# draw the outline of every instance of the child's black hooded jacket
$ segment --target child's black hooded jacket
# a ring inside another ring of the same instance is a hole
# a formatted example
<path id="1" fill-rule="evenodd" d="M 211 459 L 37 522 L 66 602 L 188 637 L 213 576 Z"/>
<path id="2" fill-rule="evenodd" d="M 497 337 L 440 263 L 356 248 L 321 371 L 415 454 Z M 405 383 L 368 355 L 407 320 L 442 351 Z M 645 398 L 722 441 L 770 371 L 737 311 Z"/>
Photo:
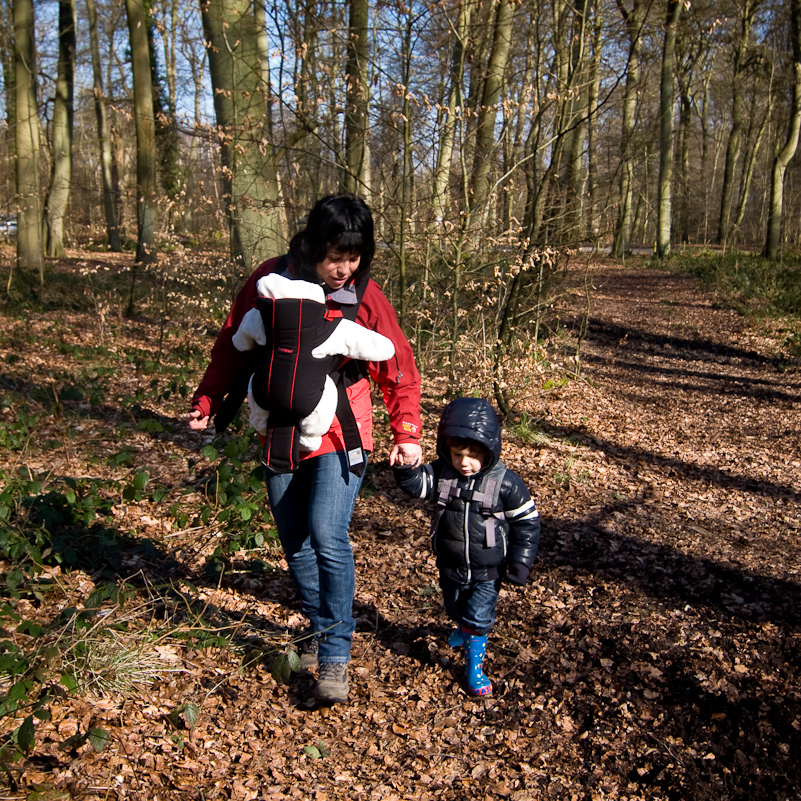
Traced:
<path id="1" fill-rule="evenodd" d="M 521 478 L 513 471 L 507 468 L 503 476 L 497 502 L 491 511 L 501 513 L 495 525 L 495 537 L 487 537 L 486 520 L 479 503 L 469 500 L 471 491 L 480 487 L 483 479 L 500 460 L 501 432 L 495 411 L 486 400 L 478 398 L 459 398 L 448 405 L 443 411 L 438 430 L 437 443 L 438 458 L 433 463 L 416 468 L 396 468 L 395 474 L 398 485 L 411 496 L 436 500 L 439 495 L 441 479 L 457 478 L 456 487 L 463 493 L 449 499 L 433 533 L 432 542 L 440 571 L 450 579 L 463 584 L 505 576 L 514 583 L 524 584 L 537 553 L 540 531 L 538 515 L 528 490 Z M 446 442 L 449 437 L 468 439 L 482 445 L 490 454 L 490 458 L 477 475 L 463 477 L 452 467 L 449 448 Z"/>

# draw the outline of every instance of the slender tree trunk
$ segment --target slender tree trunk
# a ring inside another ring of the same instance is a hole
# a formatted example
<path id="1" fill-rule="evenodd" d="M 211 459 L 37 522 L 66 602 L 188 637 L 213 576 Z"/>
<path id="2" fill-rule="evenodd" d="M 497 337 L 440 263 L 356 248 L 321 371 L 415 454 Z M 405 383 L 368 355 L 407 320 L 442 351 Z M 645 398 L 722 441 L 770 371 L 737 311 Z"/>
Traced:
<path id="1" fill-rule="evenodd" d="M 772 114 L 772 86 L 768 91 L 767 107 L 761 118 L 761 122 L 752 147 L 746 158 L 746 162 L 743 172 L 743 176 L 735 223 L 733 227 L 736 234 L 740 232 L 744 218 L 751 189 L 757 159 Z"/>
<path id="2" fill-rule="evenodd" d="M 40 191 L 40 131 L 35 92 L 36 61 L 34 8 L 32 0 L 14 0 L 13 13 L 15 49 L 16 113 L 17 117 L 16 138 L 16 171 L 18 198 L 17 241 L 17 265 L 20 271 L 38 274 L 39 283 L 44 285 L 44 263 L 42 241 L 42 213 Z"/>
<path id="3" fill-rule="evenodd" d="M 622 258 L 630 251 L 633 215 L 634 181 L 636 158 L 631 145 L 634 129 L 640 80 L 640 62 L 642 46 L 641 31 L 645 13 L 645 7 L 640 0 L 635 0 L 631 10 L 627 10 L 622 1 L 617 0 L 617 5 L 626 24 L 626 29 L 630 44 L 623 105 L 623 114 L 620 153 L 622 164 L 619 188 L 619 209 L 613 251 L 615 256 Z"/>
<path id="4" fill-rule="evenodd" d="M 495 141 L 495 125 L 497 114 L 497 105 L 500 98 L 509 55 L 512 33 L 514 10 L 511 0 L 495 0 L 496 4 L 493 39 L 477 120 L 475 149 L 473 159 L 471 207 L 484 206 L 484 218 L 488 212 L 491 187 L 491 170 L 493 162 L 492 152 Z"/>
<path id="5" fill-rule="evenodd" d="M 660 163 L 658 187 L 657 255 L 661 260 L 670 254 L 671 238 L 672 192 L 673 174 L 673 138 L 674 85 L 675 47 L 678 22 L 683 0 L 667 0 L 667 7 L 660 87 Z"/>
<path id="6" fill-rule="evenodd" d="M 704 214 L 703 231 L 703 241 L 706 245 L 709 241 L 709 205 L 708 201 L 711 183 L 708 178 L 709 170 L 709 146 L 710 140 L 709 107 L 709 100 L 710 70 L 705 70 L 703 78 L 703 97 L 701 109 L 699 113 L 700 119 L 702 144 L 701 163 L 701 173 L 700 177 L 702 189 Z"/>
<path id="7" fill-rule="evenodd" d="M 156 233 L 158 218 L 156 193 L 157 189 L 156 165 L 157 161 L 156 136 L 151 75 L 151 63 L 147 29 L 147 16 L 142 0 L 126 0 L 126 7 L 130 40 L 134 91 L 134 116 L 136 135 L 137 169 L 137 221 L 138 229 L 136 259 L 136 264 L 148 264 L 157 262 Z M 133 314 L 133 290 L 127 314 Z"/>
<path id="8" fill-rule="evenodd" d="M 778 258 L 781 241 L 781 227 L 783 211 L 784 182 L 787 168 L 797 149 L 801 128 L 801 0 L 790 0 L 790 26 L 794 81 L 790 120 L 787 134 L 784 144 L 778 152 L 773 165 L 766 241 L 763 252 L 768 259 Z"/>
<path id="9" fill-rule="evenodd" d="M 439 228 L 447 216 L 450 203 L 450 194 L 449 190 L 452 160 L 458 119 L 463 109 L 462 87 L 464 79 L 466 47 L 471 16 L 474 5 L 473 0 L 460 0 L 458 14 L 454 35 L 454 42 L 452 51 L 447 103 L 443 113 L 443 120 L 440 130 L 439 143 L 433 185 L 433 205 L 435 224 Z"/>
<path id="10" fill-rule="evenodd" d="M 345 124 L 346 134 L 344 187 L 346 191 L 369 196 L 369 162 L 367 144 L 368 124 L 368 94 L 369 90 L 367 69 L 369 54 L 368 29 L 369 21 L 369 0 L 350 0 L 349 36 L 348 40 L 346 74 L 347 84 L 346 95 Z"/>
<path id="11" fill-rule="evenodd" d="M 151 66 L 151 80 L 153 84 L 154 109 L 157 147 L 159 159 L 157 171 L 163 191 L 170 201 L 167 207 L 170 230 L 181 223 L 180 213 L 176 216 L 181 191 L 185 184 L 185 175 L 181 163 L 180 145 L 178 135 L 177 104 L 177 67 L 176 44 L 179 29 L 178 0 L 167 0 L 162 10 L 164 23 L 158 27 L 148 8 L 148 42 L 152 54 L 157 51 L 156 32 L 160 34 L 164 63 L 164 72 L 166 79 L 166 94 L 154 60 Z M 145 1 L 152 4 L 152 0 Z"/>
<path id="12" fill-rule="evenodd" d="M 752 23 L 759 3 L 752 0 L 744 0 L 741 10 L 740 30 L 735 48 L 732 81 L 732 104 L 731 108 L 732 122 L 727 147 L 723 178 L 722 196 L 719 220 L 717 243 L 726 246 L 731 223 L 731 213 L 735 191 L 736 173 L 737 165 L 740 159 L 741 143 L 741 134 L 743 123 L 743 105 L 742 86 L 748 45 Z"/>
<path id="13" fill-rule="evenodd" d="M 692 106 L 687 86 L 683 83 L 680 89 L 679 131 L 677 144 L 678 160 L 680 166 L 678 183 L 679 193 L 679 203 L 678 218 L 679 238 L 682 243 L 687 243 L 689 238 L 690 204 L 689 189 L 690 185 L 689 176 L 690 167 L 689 150 L 690 128 Z"/>
<path id="14" fill-rule="evenodd" d="M 117 210 L 117 202 L 113 172 L 113 154 L 106 101 L 103 84 L 98 35 L 97 30 L 97 17 L 95 0 L 86 0 L 90 39 L 90 45 L 94 85 L 93 91 L 98 133 L 103 200 L 108 246 L 111 251 L 118 252 L 122 250 Z"/>
<path id="15" fill-rule="evenodd" d="M 595 242 L 600 235 L 601 217 L 599 203 L 598 135 L 598 109 L 600 86 L 600 66 L 603 42 L 603 31 L 602 0 L 596 4 L 593 34 L 593 47 L 590 65 L 590 77 L 588 97 L 587 126 L 587 145 L 588 153 L 587 176 L 587 196 L 588 210 L 586 230 L 587 237 Z"/>
<path id="16" fill-rule="evenodd" d="M 4 2 L 0 6 L 0 64 L 4 89 L 5 111 L 5 124 L 2 135 L 5 142 L 6 162 L 2 170 L 5 194 L 6 199 L 14 196 L 16 192 L 15 146 L 16 128 L 16 97 L 15 64 L 12 10 L 9 4 Z"/>
<path id="17" fill-rule="evenodd" d="M 303 11 L 303 21 L 302 40 L 299 44 L 300 58 L 299 70 L 295 78 L 295 93 L 298 99 L 295 111 L 299 128 L 312 133 L 317 131 L 319 123 L 318 99 L 320 98 L 320 89 L 317 72 L 318 61 L 321 55 L 319 51 L 319 34 L 320 24 L 316 14 L 317 4 L 308 0 L 303 0 L 300 5 Z M 304 191 L 316 199 L 323 193 L 324 175 L 320 166 L 323 159 L 322 146 L 319 136 L 310 137 L 302 154 L 293 153 L 287 147 L 286 154 L 289 175 L 303 175 L 306 181 L 298 193 L 293 185 L 298 181 L 290 181 L 285 186 L 289 193 L 292 204 L 288 204 L 288 212 L 292 214 L 289 230 L 295 231 L 295 218 L 300 211 L 300 206 L 297 199 Z"/>
<path id="18" fill-rule="evenodd" d="M 407 18 L 403 41 L 403 139 L 401 177 L 401 206 L 400 213 L 398 259 L 399 283 L 399 322 L 403 330 L 407 331 L 407 312 L 408 300 L 406 288 L 407 284 L 407 221 L 410 215 L 409 204 L 411 173 L 412 139 L 411 135 L 412 125 L 412 113 L 408 86 L 411 70 L 414 2 L 410 2 L 407 12 Z"/>
<path id="19" fill-rule="evenodd" d="M 578 0 L 573 4 L 573 23 L 572 44 L 570 48 L 570 83 L 576 90 L 568 103 L 568 126 L 565 130 L 567 158 L 564 183 L 563 206 L 565 216 L 562 241 L 576 243 L 580 236 L 585 177 L 583 153 L 586 140 L 586 117 L 588 84 L 586 59 L 588 14 L 590 10 L 585 0 Z"/>
<path id="20" fill-rule="evenodd" d="M 61 258 L 65 255 L 64 236 L 64 224 L 69 197 L 72 172 L 73 119 L 73 99 L 76 33 L 74 0 L 59 0 L 59 56 L 52 126 L 53 131 L 51 179 L 45 206 L 45 256 L 52 258 Z"/>

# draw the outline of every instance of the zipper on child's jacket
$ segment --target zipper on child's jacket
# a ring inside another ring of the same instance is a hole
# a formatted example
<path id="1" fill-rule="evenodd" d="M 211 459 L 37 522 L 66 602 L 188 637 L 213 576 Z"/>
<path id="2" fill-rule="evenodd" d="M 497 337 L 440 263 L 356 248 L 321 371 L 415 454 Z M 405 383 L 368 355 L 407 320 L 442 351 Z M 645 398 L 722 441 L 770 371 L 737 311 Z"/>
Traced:
<path id="1" fill-rule="evenodd" d="M 467 572 L 467 584 L 471 583 L 472 575 L 470 557 L 470 540 L 469 523 L 470 501 L 463 499 L 464 504 L 463 527 L 465 554 L 465 560 Z M 472 494 L 475 483 L 475 478 L 471 478 L 467 483 L 465 491 Z"/>

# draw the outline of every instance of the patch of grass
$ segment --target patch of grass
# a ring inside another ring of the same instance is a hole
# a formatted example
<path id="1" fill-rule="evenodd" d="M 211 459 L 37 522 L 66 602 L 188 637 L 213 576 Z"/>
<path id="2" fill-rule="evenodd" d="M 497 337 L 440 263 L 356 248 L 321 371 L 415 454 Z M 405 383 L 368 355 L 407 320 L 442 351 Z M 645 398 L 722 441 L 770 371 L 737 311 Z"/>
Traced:
<path id="1" fill-rule="evenodd" d="M 671 257 L 666 266 L 671 270 L 689 273 L 698 277 L 704 286 L 719 294 L 741 312 L 762 314 L 772 317 L 801 315 L 801 256 L 788 256 L 778 262 L 767 260 L 759 255 L 732 250 L 723 253 L 706 250 L 696 254 L 678 254 Z"/>
<path id="2" fill-rule="evenodd" d="M 524 442 L 528 444 L 544 444 L 550 441 L 550 437 L 542 431 L 536 421 L 531 418 L 524 412 L 517 423 L 511 427 L 510 433 Z"/>
<path id="3" fill-rule="evenodd" d="M 578 483 L 589 483 L 591 476 L 590 471 L 585 468 L 577 469 L 577 458 L 572 454 L 568 456 L 564 470 L 554 470 L 553 477 L 556 484 L 562 486 L 569 486 L 571 482 Z"/>

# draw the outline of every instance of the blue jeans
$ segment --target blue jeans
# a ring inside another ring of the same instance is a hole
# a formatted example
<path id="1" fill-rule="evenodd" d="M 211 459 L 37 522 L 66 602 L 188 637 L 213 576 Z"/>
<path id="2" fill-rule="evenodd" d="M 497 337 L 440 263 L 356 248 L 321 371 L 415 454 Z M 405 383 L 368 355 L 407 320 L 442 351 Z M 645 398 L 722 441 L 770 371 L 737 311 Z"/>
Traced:
<path id="1" fill-rule="evenodd" d="M 454 622 L 480 636 L 490 633 L 496 618 L 496 608 L 502 579 L 474 582 L 469 585 L 462 585 L 441 575 L 440 580 L 445 608 L 448 615 Z"/>
<path id="2" fill-rule="evenodd" d="M 266 482 L 271 509 L 292 577 L 301 600 L 302 611 L 309 620 L 313 631 L 320 633 L 318 661 L 347 663 L 350 658 L 352 636 L 355 626 L 352 611 L 355 588 L 354 559 L 348 533 L 349 526 L 362 478 L 349 472 L 345 452 L 333 452 L 302 461 L 296 473 L 273 474 L 268 471 Z"/>

